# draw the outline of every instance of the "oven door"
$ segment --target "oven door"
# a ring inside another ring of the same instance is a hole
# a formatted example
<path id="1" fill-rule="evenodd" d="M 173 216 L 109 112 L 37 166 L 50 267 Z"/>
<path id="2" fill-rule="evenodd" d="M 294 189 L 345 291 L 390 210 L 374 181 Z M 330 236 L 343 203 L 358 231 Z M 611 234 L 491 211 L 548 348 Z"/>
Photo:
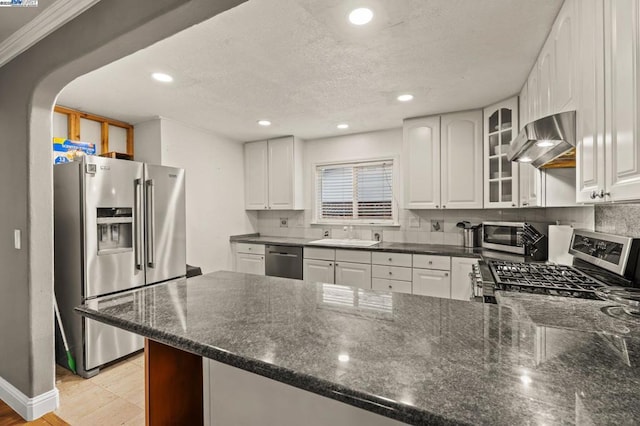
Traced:
<path id="1" fill-rule="evenodd" d="M 525 255 L 525 248 L 522 241 L 522 237 L 523 227 L 518 225 L 496 224 L 482 224 L 482 247 L 485 248 L 513 253 Z"/>

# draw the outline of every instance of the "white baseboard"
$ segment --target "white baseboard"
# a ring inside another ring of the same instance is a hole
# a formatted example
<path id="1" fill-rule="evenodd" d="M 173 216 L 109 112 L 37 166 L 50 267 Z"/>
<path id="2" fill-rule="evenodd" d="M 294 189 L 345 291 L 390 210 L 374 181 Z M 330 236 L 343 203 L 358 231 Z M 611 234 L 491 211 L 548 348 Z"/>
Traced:
<path id="1" fill-rule="evenodd" d="M 57 409 L 59 405 L 59 394 L 57 388 L 31 398 L 28 397 L 2 377 L 0 377 L 0 400 L 2 400 L 27 421 L 31 421 Z"/>

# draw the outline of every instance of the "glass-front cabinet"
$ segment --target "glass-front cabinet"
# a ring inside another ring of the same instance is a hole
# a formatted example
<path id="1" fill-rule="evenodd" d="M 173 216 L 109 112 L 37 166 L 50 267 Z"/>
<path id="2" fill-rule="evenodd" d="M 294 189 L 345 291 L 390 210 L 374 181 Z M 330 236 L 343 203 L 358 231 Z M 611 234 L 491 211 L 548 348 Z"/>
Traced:
<path id="1" fill-rule="evenodd" d="M 484 204 L 485 208 L 494 208 L 518 207 L 518 192 L 519 188 L 518 173 L 518 164 L 507 159 L 510 142 L 518 135 L 518 103 L 517 96 L 485 108 L 484 113 L 484 156 L 485 160 L 484 175 Z"/>

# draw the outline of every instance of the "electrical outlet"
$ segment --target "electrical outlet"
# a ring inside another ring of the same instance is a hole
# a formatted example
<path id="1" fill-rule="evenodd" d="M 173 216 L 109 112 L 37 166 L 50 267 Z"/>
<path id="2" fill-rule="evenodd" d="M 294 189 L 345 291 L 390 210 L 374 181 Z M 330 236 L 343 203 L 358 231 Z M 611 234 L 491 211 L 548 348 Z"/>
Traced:
<path id="1" fill-rule="evenodd" d="M 431 220 L 431 232 L 443 232 L 443 229 L 441 221 L 437 220 Z"/>
<path id="2" fill-rule="evenodd" d="M 283 228 L 288 228 L 288 218 L 280 218 L 280 227 Z"/>
<path id="3" fill-rule="evenodd" d="M 331 234 L 331 230 L 329 229 L 323 229 L 323 238 L 330 238 Z"/>

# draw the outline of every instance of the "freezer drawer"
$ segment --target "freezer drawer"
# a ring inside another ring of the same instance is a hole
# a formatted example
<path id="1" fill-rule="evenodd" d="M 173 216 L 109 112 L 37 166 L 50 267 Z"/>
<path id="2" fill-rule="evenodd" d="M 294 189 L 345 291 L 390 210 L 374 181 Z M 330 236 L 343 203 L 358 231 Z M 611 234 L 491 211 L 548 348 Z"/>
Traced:
<path id="1" fill-rule="evenodd" d="M 85 323 L 85 370 L 91 370 L 141 349 L 144 347 L 144 338 L 136 334 L 129 332 L 98 322 L 88 319 L 84 319 Z"/>

